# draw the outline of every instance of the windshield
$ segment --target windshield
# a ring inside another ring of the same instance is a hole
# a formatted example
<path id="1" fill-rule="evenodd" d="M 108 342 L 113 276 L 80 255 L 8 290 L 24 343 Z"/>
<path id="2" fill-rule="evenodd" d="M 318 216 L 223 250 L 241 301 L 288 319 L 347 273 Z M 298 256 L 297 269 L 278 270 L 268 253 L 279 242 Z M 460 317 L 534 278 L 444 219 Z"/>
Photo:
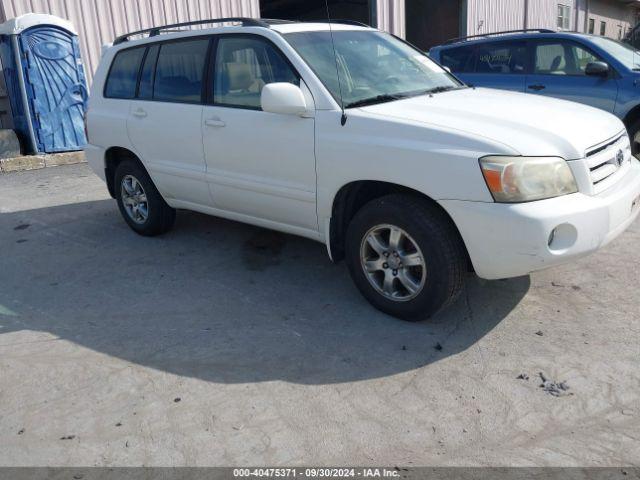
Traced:
<path id="1" fill-rule="evenodd" d="M 336 54 L 335 58 L 329 31 L 291 33 L 284 35 L 286 39 L 311 67 L 339 104 L 342 93 L 345 108 L 368 105 L 428 93 L 435 93 L 463 87 L 461 83 L 422 53 L 388 34 L 372 31 L 333 31 Z M 339 72 L 341 92 L 339 86 L 337 72 Z"/>
<path id="2" fill-rule="evenodd" d="M 640 70 L 640 52 L 630 45 L 606 38 L 600 37 L 590 37 L 590 41 L 605 51 L 629 69 L 634 70 Z"/>

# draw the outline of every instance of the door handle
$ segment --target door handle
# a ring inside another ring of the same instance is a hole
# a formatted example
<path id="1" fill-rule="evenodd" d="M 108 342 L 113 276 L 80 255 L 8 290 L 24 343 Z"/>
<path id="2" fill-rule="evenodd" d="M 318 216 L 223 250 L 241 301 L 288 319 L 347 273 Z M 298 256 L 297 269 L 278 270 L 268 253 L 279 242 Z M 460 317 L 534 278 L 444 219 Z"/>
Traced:
<path id="1" fill-rule="evenodd" d="M 139 109 L 135 111 L 134 110 L 133 115 L 139 118 L 143 118 L 147 117 L 147 113 L 143 110 L 141 109 Z"/>
<path id="2" fill-rule="evenodd" d="M 545 89 L 547 87 L 543 85 L 530 85 L 529 84 L 528 89 L 536 91 L 540 91 Z"/>
<path id="3" fill-rule="evenodd" d="M 227 126 L 226 125 L 226 123 L 220 119 L 216 117 L 212 118 L 210 118 L 205 120 L 205 125 L 211 127 L 215 127 L 219 128 Z"/>

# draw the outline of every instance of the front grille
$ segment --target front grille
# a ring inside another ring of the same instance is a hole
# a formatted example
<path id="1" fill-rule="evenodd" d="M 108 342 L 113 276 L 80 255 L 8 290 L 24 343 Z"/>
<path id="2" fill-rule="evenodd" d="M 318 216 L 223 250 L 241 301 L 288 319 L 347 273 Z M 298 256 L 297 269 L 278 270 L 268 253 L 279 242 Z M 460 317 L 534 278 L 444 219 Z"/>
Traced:
<path id="1" fill-rule="evenodd" d="M 626 133 L 609 141 L 591 148 L 586 155 L 586 161 L 589 172 L 590 179 L 593 186 L 593 193 L 597 194 L 609 187 L 615 182 L 616 173 L 630 161 L 631 157 L 631 148 L 629 139 Z"/>

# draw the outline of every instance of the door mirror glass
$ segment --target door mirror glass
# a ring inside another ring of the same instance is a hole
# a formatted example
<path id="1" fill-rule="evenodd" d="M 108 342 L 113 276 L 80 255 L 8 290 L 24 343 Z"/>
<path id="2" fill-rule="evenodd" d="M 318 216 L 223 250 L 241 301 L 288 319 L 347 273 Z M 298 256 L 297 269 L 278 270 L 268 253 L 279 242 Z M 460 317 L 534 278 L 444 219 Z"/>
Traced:
<path id="1" fill-rule="evenodd" d="M 585 72 L 586 75 L 595 76 L 608 76 L 610 68 L 608 64 L 604 62 L 598 61 L 594 61 L 596 62 L 591 62 L 586 65 Z"/>
<path id="2" fill-rule="evenodd" d="M 271 83 L 264 86 L 261 93 L 261 102 L 262 110 L 266 112 L 281 114 L 298 115 L 302 115 L 307 111 L 307 107 L 303 92 L 299 87 L 290 83 Z"/>

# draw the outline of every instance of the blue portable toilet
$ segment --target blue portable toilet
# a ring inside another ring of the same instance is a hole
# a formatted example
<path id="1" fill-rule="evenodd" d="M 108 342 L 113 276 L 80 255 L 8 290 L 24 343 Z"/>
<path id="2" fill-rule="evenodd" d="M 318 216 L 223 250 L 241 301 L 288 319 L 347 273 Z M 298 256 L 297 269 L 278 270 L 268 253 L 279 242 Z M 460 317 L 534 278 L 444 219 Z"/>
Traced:
<path id="1" fill-rule="evenodd" d="M 40 14 L 27 14 L 9 20 L 0 25 L 0 56 L 11 108 L 14 127 L 25 149 L 30 153 L 49 153 L 82 150 L 86 143 L 84 120 L 88 98 L 86 78 L 81 57 L 77 33 L 70 22 L 55 16 Z"/>

